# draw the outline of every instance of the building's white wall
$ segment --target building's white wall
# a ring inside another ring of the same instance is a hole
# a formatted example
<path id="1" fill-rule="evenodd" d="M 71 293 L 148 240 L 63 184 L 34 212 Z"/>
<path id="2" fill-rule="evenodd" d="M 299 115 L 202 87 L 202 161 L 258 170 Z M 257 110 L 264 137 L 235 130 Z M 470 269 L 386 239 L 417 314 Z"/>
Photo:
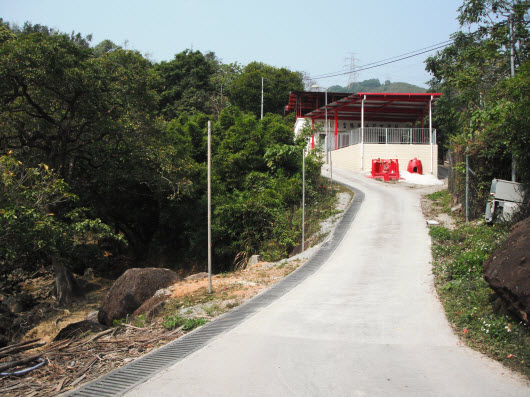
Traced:
<path id="1" fill-rule="evenodd" d="M 307 122 L 310 127 L 311 125 L 311 120 L 308 118 L 298 118 L 295 123 L 294 130 L 295 137 L 299 135 Z"/>
<path id="2" fill-rule="evenodd" d="M 415 145 L 393 144 L 364 144 L 364 171 L 371 171 L 372 159 L 398 159 L 399 163 L 400 171 L 406 171 L 409 161 L 415 158 L 421 160 L 424 174 L 431 174 L 431 172 L 436 176 L 438 175 L 437 158 L 438 149 L 437 145 L 433 145 L 433 168 L 431 171 L 431 149 L 430 145 Z M 333 166 L 346 170 L 357 171 L 361 171 L 361 145 L 359 144 L 332 151 L 332 156 Z"/>
<path id="3" fill-rule="evenodd" d="M 361 171 L 361 145 L 353 145 L 337 150 L 331 152 L 332 158 L 333 166 L 339 168 L 352 171 Z"/>

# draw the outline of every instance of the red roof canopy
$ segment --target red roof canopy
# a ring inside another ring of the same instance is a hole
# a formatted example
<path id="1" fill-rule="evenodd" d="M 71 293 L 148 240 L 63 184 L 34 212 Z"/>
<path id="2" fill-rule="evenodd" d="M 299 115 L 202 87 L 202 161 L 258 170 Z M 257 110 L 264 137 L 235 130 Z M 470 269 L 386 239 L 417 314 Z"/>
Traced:
<path id="1" fill-rule="evenodd" d="M 295 92 L 290 92 L 288 103 L 285 107 L 285 113 L 289 113 L 296 110 L 296 116 L 301 117 L 315 109 L 325 105 L 326 102 L 325 97 L 325 92 L 313 91 L 297 91 Z M 346 93 L 328 92 L 328 104 L 348 96 L 352 93 Z"/>
<path id="2" fill-rule="evenodd" d="M 339 120 L 361 120 L 361 114 L 362 102 L 364 98 L 364 120 L 368 122 L 372 120 L 394 122 L 414 122 L 420 119 L 428 113 L 428 106 L 431 99 L 434 100 L 440 97 L 441 93 L 356 93 L 327 105 L 328 118 L 333 118 L 337 116 Z M 325 118 L 326 106 L 323 106 L 308 113 L 304 116 L 315 120 Z"/>

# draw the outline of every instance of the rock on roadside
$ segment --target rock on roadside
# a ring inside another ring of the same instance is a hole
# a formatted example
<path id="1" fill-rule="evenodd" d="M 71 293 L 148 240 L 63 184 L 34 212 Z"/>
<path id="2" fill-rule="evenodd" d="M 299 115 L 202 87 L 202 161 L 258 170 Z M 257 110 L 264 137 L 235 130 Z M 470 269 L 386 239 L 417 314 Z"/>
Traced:
<path id="1" fill-rule="evenodd" d="M 492 254 L 484 263 L 483 267 L 485 279 L 493 290 L 508 304 L 508 307 L 524 321 L 528 323 L 530 316 L 530 217 L 516 224 L 512 229 L 508 237 L 501 247 Z"/>
<path id="2" fill-rule="evenodd" d="M 112 325 L 113 321 L 124 318 L 134 312 L 146 301 L 152 297 L 157 290 L 167 287 L 181 280 L 178 274 L 168 269 L 156 268 L 134 268 L 126 271 L 123 275 L 118 278 L 109 291 L 98 313 L 98 320 L 101 324 Z"/>
<path id="3" fill-rule="evenodd" d="M 67 339 L 80 336 L 89 332 L 94 333 L 100 332 L 109 328 L 104 325 L 87 320 L 83 320 L 78 322 L 72 323 L 63 328 L 53 340 L 56 341 Z"/>

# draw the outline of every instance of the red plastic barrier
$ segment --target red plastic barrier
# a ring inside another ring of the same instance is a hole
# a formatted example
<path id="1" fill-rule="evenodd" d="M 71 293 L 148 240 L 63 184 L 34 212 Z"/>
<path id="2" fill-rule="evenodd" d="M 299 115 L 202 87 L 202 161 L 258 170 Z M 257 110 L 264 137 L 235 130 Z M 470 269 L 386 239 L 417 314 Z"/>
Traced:
<path id="1" fill-rule="evenodd" d="M 393 179 L 399 179 L 399 166 L 398 159 L 372 159 L 372 178 L 376 178 L 381 177 L 386 181 Z"/>
<path id="2" fill-rule="evenodd" d="M 421 160 L 416 159 L 418 158 L 413 158 L 415 159 L 409 161 L 408 165 L 407 170 L 409 173 L 414 173 L 423 174 L 422 164 Z"/>

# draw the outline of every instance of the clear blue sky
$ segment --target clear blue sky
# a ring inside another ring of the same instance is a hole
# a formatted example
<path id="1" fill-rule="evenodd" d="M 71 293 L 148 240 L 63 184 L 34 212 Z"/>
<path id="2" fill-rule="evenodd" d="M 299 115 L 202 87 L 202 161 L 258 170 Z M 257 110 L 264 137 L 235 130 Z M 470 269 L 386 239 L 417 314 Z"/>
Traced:
<path id="1" fill-rule="evenodd" d="M 212 51 L 225 63 L 236 62 L 246 64 L 252 61 L 260 61 L 278 67 L 287 67 L 313 76 L 344 70 L 352 53 L 356 56 L 358 66 L 406 53 L 448 40 L 450 34 L 460 29 L 456 19 L 462 0 L 373 0 L 297 1 L 209 0 L 92 0 L 88 1 L 62 0 L 0 0 L 0 16 L 6 21 L 21 25 L 26 21 L 42 24 L 67 32 L 74 31 L 93 35 L 92 45 L 107 38 L 122 46 L 126 40 L 129 48 L 137 50 L 154 61 L 170 60 L 177 53 L 189 48 L 203 52 Z M 430 54 L 426 54 L 386 66 L 358 73 L 358 81 L 376 77 L 381 80 L 402 81 L 424 86 L 430 76 L 425 72 L 424 59 Z M 347 85 L 348 75 L 318 81 L 319 86 Z"/>

